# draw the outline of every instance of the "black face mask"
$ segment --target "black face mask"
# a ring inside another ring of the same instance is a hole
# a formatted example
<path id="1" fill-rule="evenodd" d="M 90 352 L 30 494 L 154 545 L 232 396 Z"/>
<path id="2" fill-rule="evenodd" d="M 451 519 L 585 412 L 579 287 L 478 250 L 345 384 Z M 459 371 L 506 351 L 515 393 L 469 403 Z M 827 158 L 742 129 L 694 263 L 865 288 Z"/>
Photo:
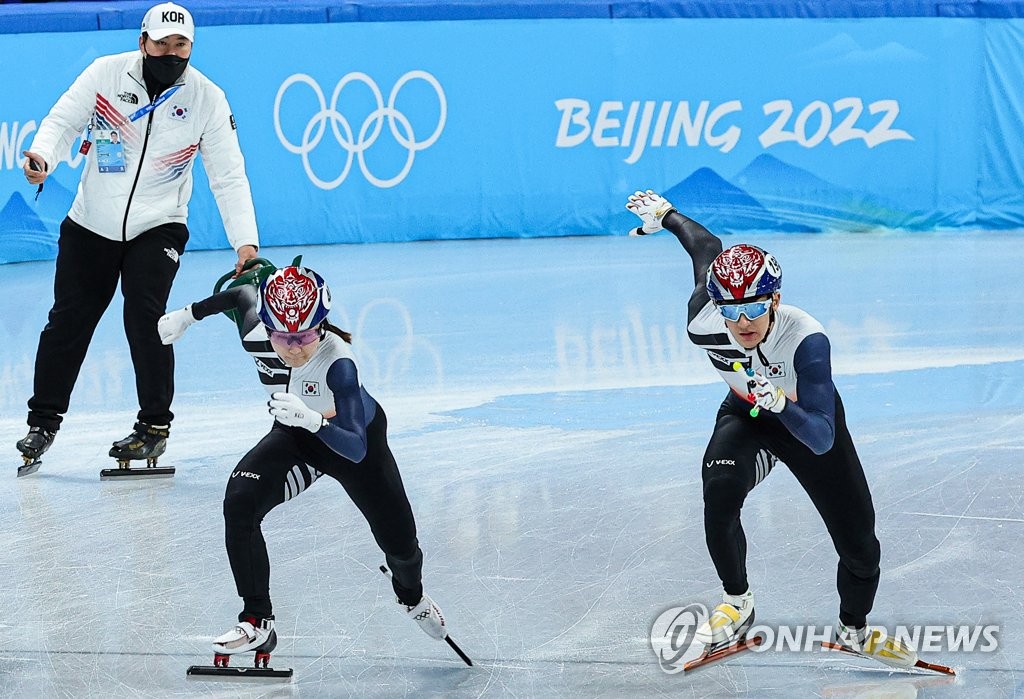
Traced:
<path id="1" fill-rule="evenodd" d="M 172 55 L 153 56 L 145 54 L 143 62 L 144 69 L 161 85 L 171 85 L 179 79 L 188 65 L 188 59 Z"/>

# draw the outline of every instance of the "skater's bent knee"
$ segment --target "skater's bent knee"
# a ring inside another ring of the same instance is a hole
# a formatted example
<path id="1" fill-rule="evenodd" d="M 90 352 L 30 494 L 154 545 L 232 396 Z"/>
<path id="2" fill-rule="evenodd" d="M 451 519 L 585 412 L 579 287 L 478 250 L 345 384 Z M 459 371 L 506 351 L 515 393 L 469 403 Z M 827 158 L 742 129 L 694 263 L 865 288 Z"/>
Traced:
<path id="1" fill-rule="evenodd" d="M 418 566 L 422 565 L 423 557 L 421 550 L 417 544 L 413 549 L 400 554 L 385 552 L 386 558 L 393 569 L 399 567 Z"/>
<path id="2" fill-rule="evenodd" d="M 231 521 L 252 520 L 256 515 L 256 501 L 251 492 L 229 490 L 224 499 L 223 504 L 223 513 L 226 521 Z"/>
<path id="3" fill-rule="evenodd" d="M 862 558 L 855 558 L 847 557 L 842 559 L 842 564 L 853 574 L 858 578 L 869 579 L 878 576 L 880 570 L 879 565 L 880 561 L 880 557 L 876 556 L 870 556 Z"/>
<path id="4" fill-rule="evenodd" d="M 703 494 L 705 506 L 705 510 L 711 509 L 728 511 L 737 510 L 742 506 L 748 492 L 744 480 L 735 475 L 724 474 L 706 477 L 703 486 Z"/>
<path id="5" fill-rule="evenodd" d="M 879 574 L 880 554 L 880 546 L 875 538 L 860 546 L 842 551 L 840 555 L 841 564 L 858 578 L 867 579 L 873 578 Z"/>

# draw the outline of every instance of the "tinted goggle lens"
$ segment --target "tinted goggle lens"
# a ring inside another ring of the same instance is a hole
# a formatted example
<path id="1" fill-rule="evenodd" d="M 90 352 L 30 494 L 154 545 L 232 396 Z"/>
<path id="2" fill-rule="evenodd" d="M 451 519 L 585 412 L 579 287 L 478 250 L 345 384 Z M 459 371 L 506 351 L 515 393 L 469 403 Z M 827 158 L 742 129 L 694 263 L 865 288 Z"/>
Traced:
<path id="1" fill-rule="evenodd" d="M 271 340 L 278 343 L 291 346 L 295 345 L 302 346 L 309 344 L 321 337 L 319 328 L 314 328 L 308 330 L 296 333 L 291 333 L 268 329 Z"/>
<path id="2" fill-rule="evenodd" d="M 770 310 L 772 301 L 769 299 L 755 302 L 736 304 L 724 304 L 718 305 L 718 309 L 724 318 L 733 321 L 738 321 L 741 314 L 746 316 L 751 321 L 756 319 L 766 314 Z"/>

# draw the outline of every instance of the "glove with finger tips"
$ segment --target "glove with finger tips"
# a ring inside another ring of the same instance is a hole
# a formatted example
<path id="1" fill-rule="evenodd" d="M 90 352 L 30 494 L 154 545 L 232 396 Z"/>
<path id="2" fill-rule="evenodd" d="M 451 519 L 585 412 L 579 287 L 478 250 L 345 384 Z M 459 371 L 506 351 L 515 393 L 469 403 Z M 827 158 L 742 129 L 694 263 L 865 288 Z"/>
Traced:
<path id="1" fill-rule="evenodd" d="M 196 320 L 192 313 L 191 304 L 183 308 L 166 314 L 158 320 L 157 328 L 162 344 L 168 345 L 174 342 L 182 336 L 190 325 L 196 322 Z"/>
<path id="2" fill-rule="evenodd" d="M 781 388 L 777 387 L 768 379 L 758 372 L 755 372 L 749 383 L 753 384 L 750 388 L 751 395 L 755 405 L 762 409 L 766 409 L 775 413 L 781 413 L 785 406 L 787 399 L 785 393 Z"/>
<path id="3" fill-rule="evenodd" d="M 665 216 L 676 209 L 665 198 L 651 190 L 637 191 L 629 197 L 625 208 L 640 217 L 643 225 L 631 231 L 630 235 L 637 236 L 651 234 L 663 230 L 662 222 Z"/>
<path id="4" fill-rule="evenodd" d="M 324 418 L 322 414 L 306 406 L 302 399 L 292 394 L 284 392 L 274 392 L 268 404 L 270 414 L 274 416 L 277 421 L 287 426 L 300 427 L 315 433 L 323 426 Z"/>

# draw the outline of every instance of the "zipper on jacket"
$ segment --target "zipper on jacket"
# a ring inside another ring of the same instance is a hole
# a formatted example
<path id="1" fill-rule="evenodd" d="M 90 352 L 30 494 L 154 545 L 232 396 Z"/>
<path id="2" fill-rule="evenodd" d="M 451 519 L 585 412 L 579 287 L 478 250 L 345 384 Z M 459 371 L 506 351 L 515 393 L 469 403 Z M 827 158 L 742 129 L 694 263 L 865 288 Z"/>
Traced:
<path id="1" fill-rule="evenodd" d="M 138 169 L 127 201 L 122 226 L 122 242 L 127 242 L 127 224 L 131 205 L 133 198 L 141 173 L 143 163 L 147 148 L 152 125 L 153 118 L 155 113 L 155 109 L 149 112 L 147 119 L 147 126 L 143 144 L 139 159 Z M 144 92 L 148 95 L 148 88 L 143 81 L 140 81 L 129 72 L 128 76 L 143 88 Z M 183 79 L 179 79 L 174 85 L 184 85 Z M 154 97 L 150 97 L 151 105 L 154 101 Z M 169 89 L 174 86 L 172 85 L 165 89 Z"/>
<path id="2" fill-rule="evenodd" d="M 130 209 L 135 191 L 137 187 L 141 173 L 142 167 L 148 144 L 153 118 L 154 110 L 149 113 L 147 119 L 147 126 L 143 144 L 139 159 L 137 171 L 129 195 L 126 205 L 122 228 L 122 242 L 127 242 L 127 226 Z"/>

